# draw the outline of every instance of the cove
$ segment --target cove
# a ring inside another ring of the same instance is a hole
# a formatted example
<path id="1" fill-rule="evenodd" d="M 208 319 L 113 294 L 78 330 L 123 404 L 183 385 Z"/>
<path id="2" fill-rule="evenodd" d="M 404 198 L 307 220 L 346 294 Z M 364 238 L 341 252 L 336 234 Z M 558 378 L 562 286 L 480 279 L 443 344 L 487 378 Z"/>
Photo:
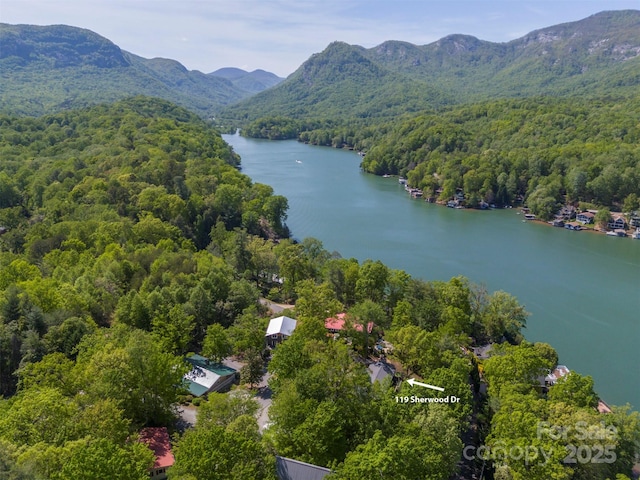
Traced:
<path id="1" fill-rule="evenodd" d="M 288 224 L 294 238 L 314 237 L 322 241 L 326 250 L 339 252 L 343 257 L 380 260 L 391 268 L 404 270 L 413 276 L 427 280 L 447 280 L 460 274 L 492 291 L 503 290 L 515 295 L 531 314 L 524 332 L 527 340 L 550 343 L 558 352 L 561 362 L 576 372 L 594 377 L 597 394 L 609 404 L 621 405 L 629 403 L 637 410 L 640 406 L 640 241 L 583 232 L 575 232 L 524 221 L 515 209 L 481 211 L 452 209 L 410 198 L 395 178 L 382 178 L 359 171 L 360 157 L 354 152 L 307 145 L 294 141 L 275 141 L 247 139 L 237 135 L 222 135 L 241 157 L 241 170 L 255 181 L 272 186 L 276 194 L 283 195 L 289 200 Z"/>

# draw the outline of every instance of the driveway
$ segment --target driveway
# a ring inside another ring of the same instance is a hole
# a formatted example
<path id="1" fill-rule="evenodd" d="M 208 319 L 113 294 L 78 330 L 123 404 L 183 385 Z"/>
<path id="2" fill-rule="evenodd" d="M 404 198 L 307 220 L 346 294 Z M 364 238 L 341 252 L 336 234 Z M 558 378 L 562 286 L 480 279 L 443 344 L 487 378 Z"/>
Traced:
<path id="1" fill-rule="evenodd" d="M 268 411 L 272 402 L 272 392 L 268 385 L 268 381 L 270 377 L 270 373 L 266 372 L 258 386 L 258 392 L 255 398 L 261 406 L 257 414 L 257 420 L 260 432 L 262 432 L 269 421 Z"/>
<path id="2" fill-rule="evenodd" d="M 179 417 L 177 424 L 177 429 L 181 432 L 194 427 L 196 423 L 197 407 L 190 405 L 186 406 L 180 405 L 178 409 L 178 413 Z"/>
<path id="3" fill-rule="evenodd" d="M 268 308 L 273 314 L 277 314 L 281 313 L 286 309 L 293 309 L 296 305 L 281 304 L 273 302 L 267 299 L 260 298 L 260 303 Z"/>

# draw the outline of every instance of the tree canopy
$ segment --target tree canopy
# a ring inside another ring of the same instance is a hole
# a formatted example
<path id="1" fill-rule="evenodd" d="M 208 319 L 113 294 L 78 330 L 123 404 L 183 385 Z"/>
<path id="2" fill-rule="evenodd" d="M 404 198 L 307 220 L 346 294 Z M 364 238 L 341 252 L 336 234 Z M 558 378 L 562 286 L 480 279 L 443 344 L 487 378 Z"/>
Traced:
<path id="1" fill-rule="evenodd" d="M 153 459 L 150 449 L 135 440 L 142 426 L 167 426 L 173 432 L 179 402 L 187 398 L 182 376 L 189 370 L 183 356 L 197 351 L 219 362 L 231 353 L 246 364 L 240 377 L 251 387 L 263 377 L 265 358 L 271 357 L 268 368 L 273 399 L 266 428 L 260 433 L 255 416 L 261 409 L 244 386 L 201 400 L 195 428 L 174 436 L 176 465 L 169 471 L 170 478 L 275 478 L 275 454 L 331 468 L 334 478 L 449 478 L 460 468 L 462 446 L 543 446 L 554 454 L 552 466 L 492 458 L 489 466 L 498 478 L 605 478 L 630 472 L 640 436 L 638 414 L 621 407 L 602 417 L 593 408 L 598 400 L 590 377 L 572 374 L 548 389 L 539 382 L 559 361 L 551 345 L 523 341 L 528 312 L 507 292 L 488 292 L 461 276 L 438 282 L 415 278 L 372 259 L 361 262 L 327 252 L 317 238 L 297 242 L 286 238 L 286 199 L 274 195 L 270 187 L 253 183 L 237 170 L 238 158 L 213 129 L 187 112 L 162 101 L 137 98 L 113 105 L 33 119 L 0 117 L 0 224 L 6 228 L 0 239 L 0 449 L 0 466 L 16 478 L 93 478 L 98 471 L 114 478 L 144 478 Z M 565 425 L 583 424 L 595 431 L 616 428 L 614 463 L 563 465 L 570 443 L 539 437 L 538 427 L 552 419 Z M 297 325 L 292 335 L 272 351 L 265 351 L 265 331 L 269 316 L 260 298 L 292 303 Z M 406 403 L 417 391 L 406 382 L 410 378 L 441 386 L 458 400 L 448 403 Z M 372 384 L 368 367 L 376 360 L 394 364 L 396 373 Z M 346 328 L 336 335 L 327 335 L 325 319 L 342 312 Z M 475 357 L 473 348 L 491 346 L 488 360 Z"/>

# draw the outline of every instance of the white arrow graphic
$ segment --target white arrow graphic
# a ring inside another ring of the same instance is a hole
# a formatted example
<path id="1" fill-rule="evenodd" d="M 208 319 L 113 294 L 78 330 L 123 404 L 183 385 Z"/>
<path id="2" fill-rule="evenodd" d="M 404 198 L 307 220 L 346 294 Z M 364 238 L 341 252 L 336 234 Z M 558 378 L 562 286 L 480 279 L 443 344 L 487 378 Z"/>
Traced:
<path id="1" fill-rule="evenodd" d="M 424 383 L 417 381 L 413 378 L 412 378 L 407 381 L 412 387 L 416 385 L 420 386 L 439 391 L 443 392 L 444 388 Z"/>

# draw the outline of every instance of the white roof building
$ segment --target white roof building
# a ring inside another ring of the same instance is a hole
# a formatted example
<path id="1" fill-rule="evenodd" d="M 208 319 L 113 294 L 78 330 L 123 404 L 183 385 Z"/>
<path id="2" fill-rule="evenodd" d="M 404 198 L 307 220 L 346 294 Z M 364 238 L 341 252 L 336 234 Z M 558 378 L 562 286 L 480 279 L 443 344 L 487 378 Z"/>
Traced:
<path id="1" fill-rule="evenodd" d="M 291 335 L 295 329 L 297 322 L 296 320 L 285 316 L 279 316 L 281 317 L 274 318 L 270 320 L 265 336 L 280 334 L 280 335 L 291 336 Z"/>
<path id="2" fill-rule="evenodd" d="M 284 316 L 278 317 L 270 320 L 265 336 L 267 340 L 267 344 L 271 347 L 275 347 L 276 344 L 282 342 L 292 334 L 296 327 L 297 321 L 294 319 Z"/>

